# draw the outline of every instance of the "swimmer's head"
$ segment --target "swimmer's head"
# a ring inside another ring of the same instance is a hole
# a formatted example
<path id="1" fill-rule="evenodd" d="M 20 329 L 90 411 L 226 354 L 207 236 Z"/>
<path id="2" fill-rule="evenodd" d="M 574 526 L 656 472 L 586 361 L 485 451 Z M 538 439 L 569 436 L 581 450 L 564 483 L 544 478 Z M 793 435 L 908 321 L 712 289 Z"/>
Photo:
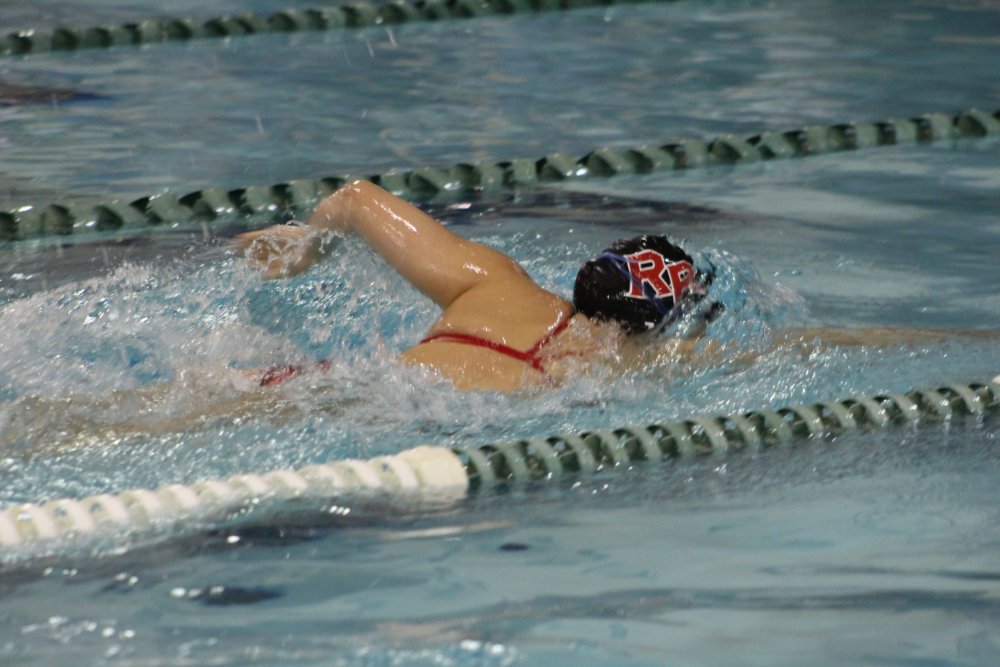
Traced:
<path id="1" fill-rule="evenodd" d="M 713 276 L 696 270 L 692 259 L 685 251 L 662 236 L 641 236 L 636 238 L 618 241 L 582 267 L 576 277 L 573 300 L 576 311 L 593 319 L 617 322 L 628 333 L 642 333 L 676 320 L 687 307 L 703 299 Z M 721 304 L 712 304 L 710 316 L 721 309 Z"/>

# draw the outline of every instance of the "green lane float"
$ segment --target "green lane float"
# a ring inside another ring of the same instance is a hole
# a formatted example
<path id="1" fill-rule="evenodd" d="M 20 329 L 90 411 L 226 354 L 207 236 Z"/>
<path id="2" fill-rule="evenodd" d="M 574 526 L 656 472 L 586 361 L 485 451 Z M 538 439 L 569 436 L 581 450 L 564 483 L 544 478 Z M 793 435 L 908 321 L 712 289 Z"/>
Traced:
<path id="1" fill-rule="evenodd" d="M 168 42 L 201 39 L 222 39 L 278 32 L 326 31 L 449 19 L 468 19 L 491 15 L 568 10 L 616 4 L 637 4 L 641 2 L 673 2 L 677 0 L 413 0 L 393 0 L 380 4 L 363 1 L 316 8 L 288 8 L 269 14 L 251 12 L 203 19 L 184 17 L 147 19 L 123 24 L 91 27 L 59 27 L 51 31 L 39 29 L 24 29 L 0 36 L 0 56 L 27 56 L 42 53 L 137 46 Z"/>
<path id="2" fill-rule="evenodd" d="M 646 145 L 624 148 L 598 148 L 577 159 L 565 153 L 553 153 L 538 159 L 521 158 L 496 163 L 465 162 L 446 168 L 423 166 L 408 170 L 394 170 L 363 176 L 399 196 L 415 200 L 448 194 L 456 195 L 533 187 L 545 183 L 744 163 L 781 158 L 803 157 L 891 145 L 1000 136 L 1000 109 L 993 113 L 972 109 L 953 115 L 932 112 L 908 119 L 866 123 L 841 123 L 828 126 L 809 126 L 784 132 L 765 132 L 742 138 L 727 134 L 711 140 L 682 139 L 655 146 Z M 303 213 L 340 186 L 362 176 L 342 175 L 312 179 L 299 179 L 268 186 L 253 185 L 234 189 L 208 188 L 181 195 L 162 193 L 126 202 L 117 200 L 90 205 L 68 203 L 28 205 L 0 213 L 0 242 L 87 232 L 147 230 L 163 225 L 202 224 L 238 216 L 268 217 L 283 212 Z"/>

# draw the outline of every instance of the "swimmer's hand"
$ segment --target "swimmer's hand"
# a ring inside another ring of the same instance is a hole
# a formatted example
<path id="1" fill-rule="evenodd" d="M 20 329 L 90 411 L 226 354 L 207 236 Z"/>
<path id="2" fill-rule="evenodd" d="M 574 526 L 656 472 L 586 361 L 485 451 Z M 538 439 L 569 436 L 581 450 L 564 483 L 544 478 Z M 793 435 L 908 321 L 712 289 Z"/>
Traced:
<path id="1" fill-rule="evenodd" d="M 232 246 L 245 254 L 251 266 L 260 269 L 262 278 L 267 279 L 287 278 L 305 271 L 328 253 L 332 245 L 332 237 L 311 227 L 298 224 L 268 226 L 264 229 L 238 235 L 233 239 Z"/>

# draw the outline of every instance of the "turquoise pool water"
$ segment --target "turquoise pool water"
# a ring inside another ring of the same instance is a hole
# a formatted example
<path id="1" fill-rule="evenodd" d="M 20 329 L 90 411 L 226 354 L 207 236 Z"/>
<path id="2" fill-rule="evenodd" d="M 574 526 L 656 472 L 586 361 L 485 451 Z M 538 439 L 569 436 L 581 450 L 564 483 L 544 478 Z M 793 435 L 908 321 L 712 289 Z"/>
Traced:
<path id="1" fill-rule="evenodd" d="M 463 394 L 395 364 L 393 355 L 420 337 L 435 316 L 429 304 L 389 275 L 360 244 L 349 242 L 329 261 L 292 282 L 262 284 L 224 247 L 227 236 L 253 221 L 230 220 L 206 232 L 195 225 L 136 237 L 69 238 L 7 245 L 0 256 L 0 504 L 71 497 L 398 451 L 419 442 L 476 443 L 981 380 L 1000 373 L 1000 243 L 1000 143 L 975 140 L 889 148 L 735 167 L 579 182 L 482 200 L 445 200 L 428 205 L 461 233 L 511 252 L 545 286 L 566 294 L 579 263 L 610 240 L 639 230 L 671 233 L 722 268 L 719 289 L 729 308 L 710 335 L 761 352 L 752 365 L 728 358 L 698 368 L 668 365 L 619 377 L 584 379 L 540 397 Z M 997 425 L 991 421 L 844 437 L 765 452 L 682 461 L 484 494 L 435 510 L 355 503 L 347 515 L 327 507 L 266 507 L 233 524 L 59 547 L 50 559 L 28 560 L 7 553 L 0 581 L 0 658 L 12 664 L 610 664 L 995 663 L 1000 654 L 997 575 Z M 744 131 L 996 105 L 995 8 L 977 3 L 801 3 L 681 3 L 406 26 L 365 31 L 266 37 L 1 60 L 0 79 L 96 94 L 60 105 L 16 104 L 0 110 L 6 207 L 41 197 L 132 197 L 167 188 L 225 187 L 354 170 L 518 156 Z M 887 327 L 947 332 L 903 343 L 796 350 L 769 345 L 776 332 L 791 326 Z M 290 383 L 261 399 L 231 385 L 230 367 L 332 357 L 334 371 L 313 384 Z M 133 19 L 136 7 L 105 3 L 100 22 Z M 179 78 L 161 63 L 202 63 L 201 74 Z M 163 11 L 205 11 L 179 3 Z"/>

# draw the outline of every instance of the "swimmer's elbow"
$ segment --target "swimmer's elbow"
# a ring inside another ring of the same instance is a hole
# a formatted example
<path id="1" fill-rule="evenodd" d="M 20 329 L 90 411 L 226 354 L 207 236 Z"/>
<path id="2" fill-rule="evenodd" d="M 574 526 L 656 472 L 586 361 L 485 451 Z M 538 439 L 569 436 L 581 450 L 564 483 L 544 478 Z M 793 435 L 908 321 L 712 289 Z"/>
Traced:
<path id="1" fill-rule="evenodd" d="M 342 232 L 349 231 L 355 212 L 364 202 L 371 201 L 384 191 L 370 182 L 358 180 L 341 186 L 338 190 L 321 201 L 314 210 L 308 221 L 309 226 L 321 229 Z"/>

